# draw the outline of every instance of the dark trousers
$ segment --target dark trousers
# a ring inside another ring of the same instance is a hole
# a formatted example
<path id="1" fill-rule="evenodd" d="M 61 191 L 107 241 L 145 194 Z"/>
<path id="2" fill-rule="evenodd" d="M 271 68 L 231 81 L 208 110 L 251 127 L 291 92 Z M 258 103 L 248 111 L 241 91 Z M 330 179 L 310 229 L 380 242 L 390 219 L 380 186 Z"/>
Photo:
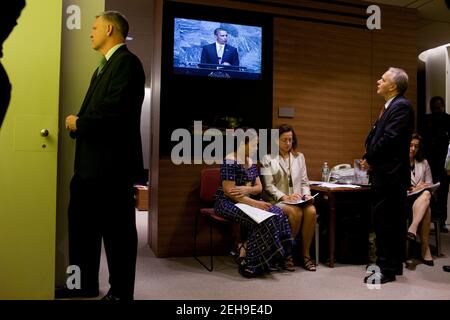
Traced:
<path id="1" fill-rule="evenodd" d="M 81 289 L 92 292 L 98 290 L 99 284 L 99 270 L 101 251 L 101 241 L 103 240 L 108 263 L 110 291 L 113 295 L 123 299 L 133 299 L 137 250 L 137 235 L 135 217 L 134 190 L 132 183 L 114 180 L 96 179 L 81 180 L 75 175 L 72 179 L 70 187 L 70 199 L 68 212 L 69 224 L 69 260 L 71 265 L 79 265 L 81 272 Z"/>
<path id="2" fill-rule="evenodd" d="M 449 189 L 449 185 L 450 179 L 446 172 L 442 167 L 440 170 L 436 169 L 431 172 L 438 172 L 435 174 L 433 174 L 433 178 L 434 182 L 440 182 L 440 186 L 436 191 L 436 202 L 432 209 L 434 209 L 435 212 L 432 211 L 433 216 L 440 218 L 441 225 L 445 225 L 447 218 L 447 202 Z"/>
<path id="3" fill-rule="evenodd" d="M 388 276 L 395 276 L 396 271 L 402 269 L 402 263 L 405 257 L 406 233 L 406 217 L 405 213 L 406 197 L 406 190 L 400 189 L 401 190 L 377 189 L 372 192 L 372 208 L 375 232 L 376 236 L 376 245 L 377 263 L 382 273 Z"/>

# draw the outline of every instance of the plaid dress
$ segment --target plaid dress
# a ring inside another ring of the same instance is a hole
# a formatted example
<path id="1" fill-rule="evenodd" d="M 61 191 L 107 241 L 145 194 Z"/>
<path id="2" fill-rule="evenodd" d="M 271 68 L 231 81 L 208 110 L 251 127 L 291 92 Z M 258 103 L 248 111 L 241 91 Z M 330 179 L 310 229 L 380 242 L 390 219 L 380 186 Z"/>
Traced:
<path id="1" fill-rule="evenodd" d="M 291 254 L 292 239 L 291 232 L 287 217 L 279 207 L 275 206 L 270 207 L 269 211 L 276 214 L 258 224 L 237 207 L 234 202 L 225 195 L 221 187 L 216 191 L 215 211 L 228 220 L 244 225 L 247 235 L 246 264 L 251 267 L 262 268 L 270 263 L 274 259 L 280 259 Z M 232 160 L 225 160 L 221 167 L 221 180 L 235 181 L 235 186 L 254 185 L 256 178 L 260 175 L 255 164 L 248 168 Z"/>

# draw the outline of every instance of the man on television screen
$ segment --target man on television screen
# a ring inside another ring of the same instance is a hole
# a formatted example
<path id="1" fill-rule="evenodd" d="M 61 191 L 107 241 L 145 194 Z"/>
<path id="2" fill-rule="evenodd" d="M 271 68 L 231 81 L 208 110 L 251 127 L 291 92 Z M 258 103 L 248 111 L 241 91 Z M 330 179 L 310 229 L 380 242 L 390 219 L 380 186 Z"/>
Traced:
<path id="1" fill-rule="evenodd" d="M 217 28 L 213 31 L 217 42 L 207 45 L 203 46 L 201 57 L 201 64 L 217 64 L 227 66 L 239 66 L 239 60 L 237 48 L 227 44 L 228 35 L 227 31 L 221 28 Z"/>

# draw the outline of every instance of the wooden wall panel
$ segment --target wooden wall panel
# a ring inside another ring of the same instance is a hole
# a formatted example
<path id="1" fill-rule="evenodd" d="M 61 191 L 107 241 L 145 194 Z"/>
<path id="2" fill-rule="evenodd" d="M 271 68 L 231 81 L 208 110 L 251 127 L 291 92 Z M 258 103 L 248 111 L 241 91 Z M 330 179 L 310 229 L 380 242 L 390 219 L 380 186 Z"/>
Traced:
<path id="1" fill-rule="evenodd" d="M 364 2 L 351 0 L 325 3 L 312 0 L 243 0 L 169 0 L 167 1 L 197 4 L 220 7 L 259 12 L 269 14 L 273 16 L 285 16 L 309 21 L 344 24 L 355 27 L 365 27 L 367 14 L 366 9 L 370 4 Z"/>
<path id="2" fill-rule="evenodd" d="M 299 140 L 299 150 L 305 154 L 310 179 L 315 180 L 320 178 L 321 164 L 327 160 L 330 166 L 342 163 L 353 163 L 353 159 L 361 157 L 364 150 L 364 140 L 371 123 L 370 118 L 371 92 L 371 33 L 366 29 L 357 29 L 340 26 L 316 24 L 286 19 L 275 19 L 274 28 L 274 96 L 273 119 L 274 127 L 282 123 L 288 123 L 294 126 Z M 290 107 L 295 109 L 295 118 L 278 118 L 279 107 Z"/>

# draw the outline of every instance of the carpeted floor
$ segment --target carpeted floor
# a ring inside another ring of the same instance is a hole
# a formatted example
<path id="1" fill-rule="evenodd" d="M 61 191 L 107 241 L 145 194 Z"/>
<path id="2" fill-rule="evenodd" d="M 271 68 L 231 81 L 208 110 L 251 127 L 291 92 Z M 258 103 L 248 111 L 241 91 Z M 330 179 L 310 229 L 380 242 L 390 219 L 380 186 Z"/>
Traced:
<path id="1" fill-rule="evenodd" d="M 361 281 L 366 274 L 364 265 L 347 265 L 337 264 L 334 269 L 320 263 L 316 272 L 309 272 L 299 267 L 295 272 L 276 272 L 262 278 L 252 279 L 244 279 L 237 271 L 237 267 L 231 257 L 215 257 L 215 271 L 209 272 L 205 269 L 192 257 L 178 258 L 156 258 L 146 243 L 147 235 L 147 212 L 136 211 L 139 237 L 139 244 L 136 277 L 135 300 L 211 300 L 244 300 L 326 300 L 330 299 L 357 300 L 393 300 L 402 299 L 439 300 L 450 300 L 450 273 L 442 272 L 442 265 L 450 265 L 450 234 L 442 234 L 442 257 L 434 257 L 435 267 L 430 267 L 419 263 L 414 268 L 404 270 L 404 276 L 397 276 L 397 281 L 382 285 L 380 289 L 370 289 Z M 102 294 L 106 293 L 108 289 L 106 260 L 103 255 L 100 276 Z"/>

